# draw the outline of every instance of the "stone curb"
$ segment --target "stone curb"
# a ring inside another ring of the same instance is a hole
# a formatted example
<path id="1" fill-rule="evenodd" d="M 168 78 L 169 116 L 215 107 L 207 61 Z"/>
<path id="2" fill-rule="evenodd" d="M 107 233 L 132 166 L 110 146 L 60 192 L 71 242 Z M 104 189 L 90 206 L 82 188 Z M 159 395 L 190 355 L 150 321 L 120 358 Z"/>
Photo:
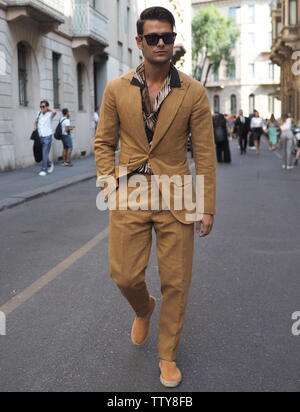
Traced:
<path id="1" fill-rule="evenodd" d="M 56 183 L 42 187 L 32 191 L 25 192 L 15 196 L 10 196 L 10 197 L 0 201 L 0 212 L 17 206 L 22 204 L 47 195 L 63 189 L 70 186 L 86 181 L 91 179 L 96 178 L 96 171 L 83 174 L 82 175 L 66 179 Z"/>

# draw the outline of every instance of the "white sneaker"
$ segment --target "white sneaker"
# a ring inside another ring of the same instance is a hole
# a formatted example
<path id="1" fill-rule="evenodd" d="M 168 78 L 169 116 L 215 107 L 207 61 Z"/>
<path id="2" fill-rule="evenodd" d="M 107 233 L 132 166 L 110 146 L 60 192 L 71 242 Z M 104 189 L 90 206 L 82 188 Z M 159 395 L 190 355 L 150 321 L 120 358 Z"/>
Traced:
<path id="1" fill-rule="evenodd" d="M 48 173 L 51 174 L 54 172 L 54 162 L 52 162 L 50 167 L 48 169 Z"/>
<path id="2" fill-rule="evenodd" d="M 295 168 L 293 166 L 289 166 L 288 165 L 287 170 L 293 170 Z"/>
<path id="3" fill-rule="evenodd" d="M 284 165 L 282 165 L 282 169 L 286 169 L 287 167 Z"/>
<path id="4" fill-rule="evenodd" d="M 39 176 L 43 177 L 47 176 L 47 173 L 45 171 L 41 171 L 39 174 Z"/>

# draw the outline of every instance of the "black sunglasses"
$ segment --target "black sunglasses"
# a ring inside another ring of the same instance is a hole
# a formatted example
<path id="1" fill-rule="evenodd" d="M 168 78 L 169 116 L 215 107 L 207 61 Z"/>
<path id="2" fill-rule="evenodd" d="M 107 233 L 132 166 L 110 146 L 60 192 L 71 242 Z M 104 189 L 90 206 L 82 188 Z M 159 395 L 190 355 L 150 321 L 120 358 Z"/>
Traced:
<path id="1" fill-rule="evenodd" d="M 145 38 L 148 45 L 151 46 L 157 46 L 161 38 L 163 40 L 164 44 L 169 45 L 174 44 L 177 36 L 177 33 L 173 32 L 168 32 L 161 35 L 160 35 L 156 33 L 152 33 L 147 35 L 141 35 L 140 37 L 141 39 Z"/>

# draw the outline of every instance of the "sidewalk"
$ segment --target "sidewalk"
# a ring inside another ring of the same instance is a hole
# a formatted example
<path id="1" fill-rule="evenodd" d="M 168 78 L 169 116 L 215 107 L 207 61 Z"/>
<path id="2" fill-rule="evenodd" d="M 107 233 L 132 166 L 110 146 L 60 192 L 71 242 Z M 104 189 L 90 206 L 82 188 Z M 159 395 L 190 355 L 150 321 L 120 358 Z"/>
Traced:
<path id="1" fill-rule="evenodd" d="M 64 167 L 60 164 L 56 164 L 54 173 L 43 178 L 38 176 L 39 166 L 15 171 L 0 173 L 0 211 L 14 207 L 25 202 L 48 194 L 80 182 L 91 179 L 96 177 L 95 161 L 93 155 L 87 158 L 74 160 L 74 167 Z"/>

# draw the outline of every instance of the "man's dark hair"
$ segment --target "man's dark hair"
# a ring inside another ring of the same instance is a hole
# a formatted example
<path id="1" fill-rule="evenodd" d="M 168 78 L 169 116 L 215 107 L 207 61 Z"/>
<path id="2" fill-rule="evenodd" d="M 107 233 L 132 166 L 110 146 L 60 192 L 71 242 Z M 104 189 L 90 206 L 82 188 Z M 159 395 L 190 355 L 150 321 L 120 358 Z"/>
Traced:
<path id="1" fill-rule="evenodd" d="M 66 108 L 65 107 L 62 111 L 62 113 L 65 117 L 69 112 L 70 111 Z"/>
<path id="2" fill-rule="evenodd" d="M 172 30 L 174 30 L 176 24 L 175 19 L 173 15 L 170 11 L 165 8 L 161 7 L 150 7 L 152 8 L 148 8 L 141 13 L 140 18 L 137 23 L 137 31 L 138 35 L 143 35 L 144 33 L 144 24 L 146 20 L 156 20 L 164 22 L 168 22 L 172 26 Z"/>
<path id="3" fill-rule="evenodd" d="M 50 105 L 48 101 L 46 100 L 42 100 L 40 104 L 43 105 L 45 105 L 47 107 L 51 106 Z"/>

